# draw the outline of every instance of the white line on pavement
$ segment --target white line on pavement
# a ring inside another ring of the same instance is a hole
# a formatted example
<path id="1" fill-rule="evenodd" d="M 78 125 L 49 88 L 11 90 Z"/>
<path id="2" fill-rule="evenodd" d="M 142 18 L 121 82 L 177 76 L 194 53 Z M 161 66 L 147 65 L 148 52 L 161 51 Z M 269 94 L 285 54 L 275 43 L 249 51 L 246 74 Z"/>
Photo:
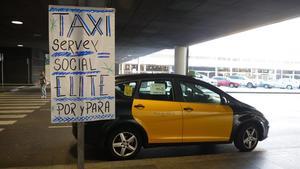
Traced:
<path id="1" fill-rule="evenodd" d="M 18 97 L 33 98 L 41 98 L 41 95 L 33 95 L 27 94 L 29 95 L 25 95 L 19 94 L 21 95 L 13 94 L 15 95 L 1 94 L 0 92 L 0 97 L 13 97 L 11 98 Z M 49 95 L 48 98 L 50 97 Z"/>
<path id="2" fill-rule="evenodd" d="M 39 97 L 1 97 L 0 95 L 0 99 L 8 99 L 12 100 L 19 99 L 33 99 L 44 100 L 46 100 Z"/>
<path id="3" fill-rule="evenodd" d="M 21 86 L 17 87 L 13 89 L 9 90 L 12 92 L 15 92 L 19 90 L 20 89 L 24 88 L 26 86 Z"/>
<path id="4" fill-rule="evenodd" d="M 20 103 L 15 104 L 13 103 L 0 103 L 0 109 L 2 105 L 3 106 L 25 106 L 26 108 L 32 106 L 39 106 L 39 107 L 43 105 L 45 105 L 45 103 L 22 103 L 24 104 Z"/>
<path id="5" fill-rule="evenodd" d="M 22 115 L 24 114 L 20 115 L 0 115 L 0 119 L 3 118 L 1 119 L 12 118 L 23 118 L 27 116 L 28 115 Z"/>
<path id="6" fill-rule="evenodd" d="M 50 101 L 30 101 L 26 100 L 20 101 L 6 100 L 0 100 L 1 103 L 46 103 Z"/>
<path id="7" fill-rule="evenodd" d="M 71 128 L 73 126 L 48 126 L 49 129 L 62 128 Z"/>
<path id="8" fill-rule="evenodd" d="M 0 110 L 0 114 L 14 113 L 31 113 L 35 110 Z"/>
<path id="9" fill-rule="evenodd" d="M 15 120 L 9 120 L 7 121 L 0 121 L 0 125 L 11 125 L 15 123 L 17 121 Z"/>
<path id="10" fill-rule="evenodd" d="M 24 101 L 22 100 L 31 101 L 50 101 L 50 99 L 29 99 L 25 98 L 27 99 L 18 98 L 14 99 L 8 98 L 0 98 L 0 102 L 1 100 L 10 101 Z"/>
<path id="11" fill-rule="evenodd" d="M 0 104 L 0 110 L 4 109 L 8 110 L 7 109 L 17 110 L 22 109 L 20 110 L 27 109 L 37 109 L 41 107 L 39 106 L 34 106 L 20 107 L 2 107 Z"/>
<path id="12" fill-rule="evenodd" d="M 50 108 L 46 108 L 44 109 L 40 109 L 40 111 L 50 111 Z"/>
<path id="13" fill-rule="evenodd" d="M 4 130 L 4 128 L 0 128 L 0 132 Z"/>

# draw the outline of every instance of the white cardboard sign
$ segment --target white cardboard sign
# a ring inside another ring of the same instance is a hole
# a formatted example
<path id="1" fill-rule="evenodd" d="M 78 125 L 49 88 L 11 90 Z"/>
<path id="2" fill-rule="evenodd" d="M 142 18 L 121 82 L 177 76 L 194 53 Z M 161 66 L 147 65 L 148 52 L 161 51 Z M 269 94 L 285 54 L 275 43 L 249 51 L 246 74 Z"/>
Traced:
<path id="1" fill-rule="evenodd" d="M 164 83 L 154 83 L 150 85 L 150 94 L 153 95 L 165 95 L 166 92 L 165 85 Z"/>
<path id="2" fill-rule="evenodd" d="M 51 91 L 51 122 L 54 123 L 80 122 L 102 120 L 115 118 L 115 39 L 115 10 L 110 8 L 71 7 L 69 6 L 49 6 L 49 44 Z"/>

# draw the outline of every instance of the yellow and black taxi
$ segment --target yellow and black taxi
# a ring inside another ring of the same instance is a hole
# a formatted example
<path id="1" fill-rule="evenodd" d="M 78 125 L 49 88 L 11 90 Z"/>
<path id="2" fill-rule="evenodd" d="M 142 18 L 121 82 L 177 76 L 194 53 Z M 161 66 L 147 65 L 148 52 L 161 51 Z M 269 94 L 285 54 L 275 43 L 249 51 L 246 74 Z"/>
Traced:
<path id="1" fill-rule="evenodd" d="M 268 134 L 269 124 L 264 115 L 253 107 L 241 102 L 214 86 L 187 76 L 171 74 L 138 74 L 134 75 L 125 75 L 116 77 L 116 120 L 89 122 L 85 123 L 85 143 L 102 147 L 114 159 L 126 159 L 134 157 L 139 151 L 141 147 L 152 147 L 156 145 L 176 144 L 191 143 L 189 144 L 206 143 L 232 143 L 241 151 L 250 151 L 254 149 L 259 141 L 265 140 Z M 73 133 L 76 138 L 77 131 L 76 124 L 73 124 Z"/>

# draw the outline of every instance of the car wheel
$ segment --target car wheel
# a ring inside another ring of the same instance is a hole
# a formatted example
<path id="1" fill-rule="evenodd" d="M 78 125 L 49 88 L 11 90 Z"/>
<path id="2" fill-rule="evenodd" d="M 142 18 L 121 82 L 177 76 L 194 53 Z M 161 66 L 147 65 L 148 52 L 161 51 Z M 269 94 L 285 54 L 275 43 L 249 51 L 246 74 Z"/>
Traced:
<path id="1" fill-rule="evenodd" d="M 106 144 L 107 151 L 112 159 L 115 160 L 121 160 L 130 159 L 134 157 L 139 152 L 141 147 L 141 142 L 142 144 L 140 133 L 133 129 L 119 129 L 115 131 L 108 137 Z"/>
<path id="2" fill-rule="evenodd" d="M 253 84 L 251 83 L 247 83 L 246 87 L 247 86 L 249 88 L 253 88 Z"/>
<path id="3" fill-rule="evenodd" d="M 238 150 L 239 149 L 242 152 L 247 152 L 251 151 L 257 146 L 259 133 L 258 134 L 258 129 L 256 125 L 251 123 L 250 123 L 241 127 L 241 128 L 238 132 L 235 138 L 234 139 L 234 144 Z"/>
<path id="4" fill-rule="evenodd" d="M 264 87 L 265 88 L 267 89 L 270 88 L 269 85 L 265 84 Z"/>
<path id="5" fill-rule="evenodd" d="M 233 88 L 235 86 L 233 85 L 235 84 L 231 83 L 230 82 L 229 87 Z"/>
<path id="6" fill-rule="evenodd" d="M 290 90 L 292 89 L 292 86 L 290 85 L 289 84 L 286 88 Z"/>

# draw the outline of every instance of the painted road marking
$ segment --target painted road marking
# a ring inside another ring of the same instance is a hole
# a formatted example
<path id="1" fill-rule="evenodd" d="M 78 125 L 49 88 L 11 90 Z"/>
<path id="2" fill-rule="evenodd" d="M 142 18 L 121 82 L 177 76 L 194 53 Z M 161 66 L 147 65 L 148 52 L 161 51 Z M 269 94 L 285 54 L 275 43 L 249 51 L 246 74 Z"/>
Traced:
<path id="1" fill-rule="evenodd" d="M 31 113 L 35 110 L 0 110 L 0 114 L 14 113 Z"/>
<path id="2" fill-rule="evenodd" d="M 8 101 L 3 100 L 1 101 L 0 102 L 5 103 L 46 103 L 50 101 L 28 101 L 26 100 L 20 101 L 6 100 Z"/>
<path id="3" fill-rule="evenodd" d="M 4 130 L 4 128 L 0 128 L 0 132 Z"/>
<path id="4" fill-rule="evenodd" d="M 37 106 L 42 107 L 40 106 L 47 104 L 45 103 L 27 103 L 19 104 L 21 103 L 16 104 L 10 103 L 0 103 L 0 109 L 2 105 L 3 106 L 25 106 L 27 108 L 26 106 L 30 107 L 31 106 Z"/>
<path id="5" fill-rule="evenodd" d="M 9 97 L 5 96 L 0 96 L 0 99 L 13 99 L 11 100 L 16 99 L 36 99 L 43 100 L 52 99 L 50 98 L 41 98 L 41 96 L 37 97 L 27 97 L 13 96 L 14 97 L 10 96 Z"/>
<path id="6" fill-rule="evenodd" d="M 15 88 L 10 90 L 11 92 L 15 92 L 25 87 L 26 86 L 19 86 L 21 87 L 17 87 Z"/>
<path id="7" fill-rule="evenodd" d="M 16 110 L 23 109 L 21 110 L 26 109 L 37 109 L 41 107 L 42 106 L 34 106 L 20 107 L 2 107 L 1 105 L 0 110 L 5 109 L 7 110 L 8 109 Z"/>
<path id="8" fill-rule="evenodd" d="M 28 115 L 22 115 L 24 114 L 20 115 L 0 115 L 0 119 L 3 118 L 3 119 L 10 118 L 23 118 L 27 116 Z"/>
<path id="9" fill-rule="evenodd" d="M 0 121 L 0 125 L 11 125 L 17 122 L 15 121 L 17 120 L 9 120 L 7 121 Z"/>
<path id="10" fill-rule="evenodd" d="M 73 126 L 48 126 L 49 129 L 64 128 L 71 128 Z"/>
<path id="11" fill-rule="evenodd" d="M 35 97 L 39 98 L 42 96 L 40 95 L 17 95 L 5 94 L 1 94 L 0 96 L 7 97 Z M 49 97 L 49 96 L 48 95 L 48 97 Z"/>
<path id="12" fill-rule="evenodd" d="M 50 101 L 50 99 L 24 99 L 16 98 L 18 99 L 4 98 L 0 98 L 0 101 L 4 100 L 5 101 L 24 101 L 22 100 L 26 101 L 24 100 L 29 101 Z"/>

